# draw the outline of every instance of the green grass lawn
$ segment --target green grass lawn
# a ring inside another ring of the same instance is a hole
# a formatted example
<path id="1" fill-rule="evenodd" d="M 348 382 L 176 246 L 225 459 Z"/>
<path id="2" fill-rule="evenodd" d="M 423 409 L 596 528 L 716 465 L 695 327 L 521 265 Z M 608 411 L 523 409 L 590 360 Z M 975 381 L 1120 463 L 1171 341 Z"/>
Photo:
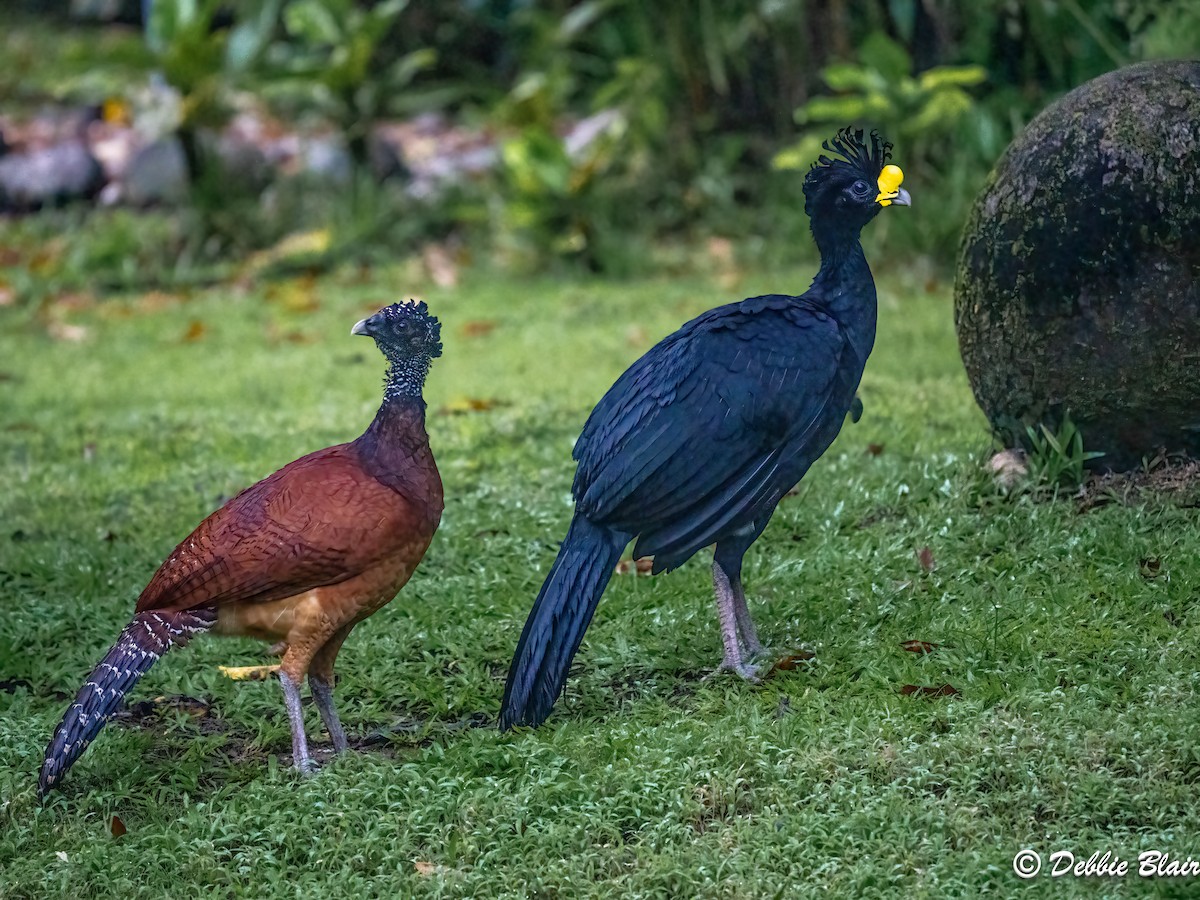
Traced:
<path id="1" fill-rule="evenodd" d="M 445 350 L 428 381 L 430 435 L 447 488 L 444 522 L 422 566 L 397 600 L 355 630 L 340 656 L 339 708 L 356 749 L 305 780 L 288 769 L 289 731 L 278 684 L 229 682 L 216 667 L 270 662 L 262 643 L 205 637 L 160 662 L 131 694 L 130 703 L 180 695 L 209 704 L 166 704 L 112 722 L 43 807 L 33 789 L 43 749 L 68 700 L 130 616 L 136 596 L 173 545 L 227 496 L 305 452 L 358 435 L 376 410 L 383 362 L 370 342 L 348 335 L 354 320 L 411 290 L 397 273 L 171 297 L 118 299 L 64 314 L 84 340 L 54 340 L 9 311 L 0 339 L 0 897 L 639 896 L 689 897 L 1014 895 L 1022 885 L 1010 867 L 1016 850 L 1112 851 L 1130 861 L 1147 848 L 1200 857 L 1200 673 L 1200 537 L 1196 511 L 1154 496 L 1082 510 L 1074 500 L 1001 495 L 980 468 L 991 446 L 958 359 L 947 287 L 883 272 L 878 343 L 862 385 L 865 418 L 846 429 L 747 556 L 746 582 L 763 639 L 782 654 L 806 648 L 816 657 L 755 687 L 730 676 L 704 681 L 722 654 L 705 552 L 667 577 L 615 576 L 584 642 L 565 696 L 544 728 L 502 735 L 493 728 L 507 664 L 526 614 L 570 518 L 571 447 L 592 402 L 652 342 L 701 310 L 745 294 L 806 288 L 811 269 L 756 275 L 730 290 L 705 279 L 628 282 L 468 280 L 460 289 L 422 291 L 443 324 Z M 1131 894 L 1148 886 L 1134 875 L 1102 884 L 1042 875 L 1032 887 L 1043 895 Z M 308 706 L 309 733 L 324 760 L 328 739 Z M 905 695 L 905 685 L 957 688 L 956 696 Z M 1185 894 L 1194 880 L 1158 881 L 1158 888 Z M 926 656 L 901 647 L 914 639 L 938 645 Z"/>

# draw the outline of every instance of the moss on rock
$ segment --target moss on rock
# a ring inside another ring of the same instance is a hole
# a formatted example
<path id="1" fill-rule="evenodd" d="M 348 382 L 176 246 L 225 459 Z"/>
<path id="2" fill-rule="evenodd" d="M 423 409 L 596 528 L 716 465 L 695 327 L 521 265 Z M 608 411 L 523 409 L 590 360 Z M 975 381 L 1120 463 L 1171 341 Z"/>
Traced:
<path id="1" fill-rule="evenodd" d="M 963 359 L 978 403 L 1001 438 L 1012 446 L 1024 439 L 1024 426 L 1041 422 L 1055 427 L 1068 412 L 1083 435 L 1085 448 L 1106 453 L 1094 463 L 1101 468 L 1128 469 L 1160 449 L 1200 456 L 1200 61 L 1172 61 L 1134 65 L 1090 81 L 1044 110 L 1006 150 L 977 200 L 964 230 L 955 286 L 955 321 Z"/>

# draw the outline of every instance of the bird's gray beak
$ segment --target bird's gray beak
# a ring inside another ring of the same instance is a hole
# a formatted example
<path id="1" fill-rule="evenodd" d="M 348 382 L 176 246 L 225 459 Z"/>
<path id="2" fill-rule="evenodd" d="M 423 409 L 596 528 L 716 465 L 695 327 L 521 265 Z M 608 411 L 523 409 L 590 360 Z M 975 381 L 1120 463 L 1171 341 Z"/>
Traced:
<path id="1" fill-rule="evenodd" d="M 372 334 L 369 326 L 372 316 L 359 321 L 352 327 L 351 332 L 352 335 L 360 335 L 371 336 Z"/>
<path id="2" fill-rule="evenodd" d="M 908 191 L 902 188 L 899 188 L 897 194 L 891 201 L 893 205 L 911 206 L 911 197 Z"/>

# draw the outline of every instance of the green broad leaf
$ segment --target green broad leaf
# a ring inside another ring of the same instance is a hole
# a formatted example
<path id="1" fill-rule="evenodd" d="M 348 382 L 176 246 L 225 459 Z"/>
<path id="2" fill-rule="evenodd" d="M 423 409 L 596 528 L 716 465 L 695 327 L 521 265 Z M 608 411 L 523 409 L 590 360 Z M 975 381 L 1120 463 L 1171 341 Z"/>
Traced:
<path id="1" fill-rule="evenodd" d="M 594 0 L 575 5 L 562 19 L 557 32 L 558 40 L 565 44 L 570 42 L 587 29 L 589 25 L 605 13 L 611 4 Z"/>
<path id="2" fill-rule="evenodd" d="M 971 97 L 959 88 L 948 88 L 931 95 L 916 116 L 907 123 L 910 133 L 918 133 L 929 130 L 942 130 L 951 125 L 970 110 L 972 106 Z"/>
<path id="3" fill-rule="evenodd" d="M 940 88 L 952 86 L 961 87 L 968 87 L 980 84 L 987 80 L 987 70 L 980 66 L 942 66 L 929 69 L 921 73 L 917 79 L 921 88 L 925 90 L 936 90 Z"/>
<path id="4" fill-rule="evenodd" d="M 817 122 L 849 121 L 862 118 L 868 109 L 868 104 L 865 97 L 849 95 L 838 97 L 815 97 L 795 112 L 795 119 L 798 124 Z"/>
<path id="5" fill-rule="evenodd" d="M 226 68 L 234 72 L 244 72 L 251 68 L 257 61 L 267 46 L 278 22 L 281 0 L 258 0 L 252 5 L 256 8 L 232 29 L 225 47 L 225 58 Z"/>
<path id="6" fill-rule="evenodd" d="M 822 78 L 830 88 L 836 91 L 862 91 L 874 89 L 882 89 L 886 87 L 886 81 L 878 71 L 859 65 L 842 63 L 828 66 L 822 70 Z"/>
<path id="7" fill-rule="evenodd" d="M 437 51 L 431 48 L 424 48 L 405 55 L 390 67 L 386 81 L 390 87 L 395 88 L 407 86 L 415 77 L 418 73 L 433 66 L 437 60 Z"/>
<path id="8" fill-rule="evenodd" d="M 798 142 L 792 146 L 778 152 L 772 159 L 772 168 L 779 171 L 792 171 L 807 170 L 812 163 L 816 161 L 822 151 L 822 138 L 815 133 L 806 135 Z"/>
<path id="9" fill-rule="evenodd" d="M 877 31 L 869 35 L 863 42 L 859 51 L 859 58 L 863 65 L 875 69 L 887 81 L 897 81 L 911 75 L 912 66 L 911 60 L 906 50 L 883 32 Z"/>
<path id="10" fill-rule="evenodd" d="M 343 30 L 341 25 L 328 6 L 318 0 L 296 0 L 288 4 L 283 13 L 284 24 L 289 35 L 309 44 L 336 45 L 343 39 Z"/>

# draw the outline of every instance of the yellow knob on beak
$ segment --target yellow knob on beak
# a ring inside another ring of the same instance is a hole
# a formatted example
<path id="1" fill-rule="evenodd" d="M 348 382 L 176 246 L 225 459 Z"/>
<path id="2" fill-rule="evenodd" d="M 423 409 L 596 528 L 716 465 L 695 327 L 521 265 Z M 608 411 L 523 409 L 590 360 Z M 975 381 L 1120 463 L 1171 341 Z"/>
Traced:
<path id="1" fill-rule="evenodd" d="M 877 181 L 879 193 L 875 199 L 882 207 L 893 204 L 906 206 L 911 205 L 910 195 L 900 187 L 904 177 L 902 170 L 896 165 L 889 164 L 883 168 Z"/>

